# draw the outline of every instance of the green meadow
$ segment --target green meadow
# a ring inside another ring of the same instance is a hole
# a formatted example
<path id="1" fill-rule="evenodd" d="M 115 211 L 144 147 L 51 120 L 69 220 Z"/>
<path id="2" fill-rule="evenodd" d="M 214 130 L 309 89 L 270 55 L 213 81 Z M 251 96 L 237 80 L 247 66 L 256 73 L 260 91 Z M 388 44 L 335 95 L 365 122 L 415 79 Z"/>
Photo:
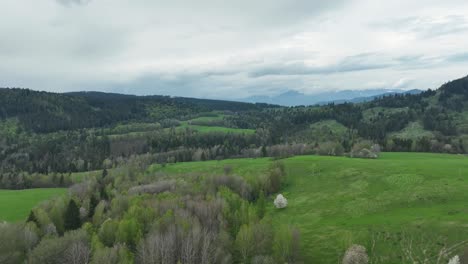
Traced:
<path id="1" fill-rule="evenodd" d="M 308 156 L 300 156 L 282 160 L 286 166 L 288 174 L 282 193 L 288 200 L 288 208 L 280 210 L 274 209 L 271 196 L 267 215 L 275 224 L 284 223 L 298 227 L 301 232 L 302 249 L 305 263 L 338 263 L 347 247 L 354 243 L 365 245 L 369 249 L 371 258 L 378 255 L 381 263 L 390 263 L 402 257 L 402 247 L 412 242 L 415 250 L 436 255 L 443 245 L 452 245 L 468 238 L 468 158 L 460 155 L 429 154 L 419 153 L 383 153 L 381 157 L 375 160 L 340 157 Z M 264 158 L 182 163 L 163 166 L 155 165 L 149 168 L 150 172 L 162 171 L 171 175 L 187 173 L 214 174 L 221 174 L 226 164 L 231 166 L 235 174 L 243 176 L 249 179 L 265 172 L 272 160 Z"/>
<path id="2" fill-rule="evenodd" d="M 4 221 L 13 222 L 25 220 L 28 217 L 30 210 L 41 202 L 48 199 L 65 194 L 67 191 L 67 189 L 61 188 L 53 188 L 49 189 L 39 189 L 17 190 L 0 190 L 0 221 Z"/>

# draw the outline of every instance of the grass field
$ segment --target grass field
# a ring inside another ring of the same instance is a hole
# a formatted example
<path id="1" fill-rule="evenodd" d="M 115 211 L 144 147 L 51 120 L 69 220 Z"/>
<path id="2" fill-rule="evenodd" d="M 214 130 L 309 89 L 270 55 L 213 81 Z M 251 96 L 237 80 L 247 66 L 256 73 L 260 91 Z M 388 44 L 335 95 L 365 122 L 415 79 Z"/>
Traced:
<path id="1" fill-rule="evenodd" d="M 455 155 L 409 153 L 385 153 L 378 160 L 353 159 L 342 157 L 300 156 L 283 160 L 288 172 L 288 180 L 282 192 L 288 200 L 288 209 L 276 210 L 270 202 L 267 217 L 271 217 L 276 224 L 287 223 L 296 226 L 301 230 L 303 255 L 306 263 L 338 263 L 345 249 L 352 243 L 362 244 L 370 249 L 375 241 L 373 252 L 382 258 L 380 263 L 403 263 L 397 259 L 402 255 L 400 246 L 410 241 L 414 243 L 413 247 L 422 250 L 427 247 L 428 252 L 439 250 L 440 245 L 445 243 L 452 244 L 468 238 L 468 157 Z M 207 174 L 221 174 L 225 164 L 232 165 L 234 173 L 250 178 L 265 172 L 272 161 L 268 159 L 241 159 L 235 160 L 182 163 L 169 165 L 164 168 L 154 165 L 150 170 L 163 170 L 169 174 L 201 172 Z"/>
<path id="2" fill-rule="evenodd" d="M 53 188 L 51 189 L 40 189 L 18 190 L 0 190 L 0 221 L 5 221 L 14 222 L 24 220 L 28 217 L 30 210 L 42 201 L 49 199 L 56 196 L 62 195 L 66 193 L 67 189 L 59 188 Z"/>
<path id="3" fill-rule="evenodd" d="M 217 132 L 230 133 L 238 133 L 251 134 L 255 133 L 255 129 L 247 129 L 233 128 L 225 127 L 217 125 L 197 125 L 196 122 L 206 122 L 207 123 L 217 121 L 222 121 L 225 115 L 214 113 L 217 115 L 209 116 L 203 116 L 199 117 L 186 121 L 181 121 L 179 126 L 176 127 L 177 130 L 183 130 L 187 128 L 190 128 L 197 131 L 201 133 Z M 142 138 L 147 137 L 153 134 L 155 130 L 161 129 L 158 127 L 160 126 L 153 123 L 133 123 L 129 124 L 120 124 L 110 129 L 105 130 L 108 134 L 109 138 L 114 139 L 133 137 L 136 138 Z M 0 130 L 2 127 L 2 123 L 0 123 Z M 167 131 L 171 128 L 166 128 Z M 195 122 L 193 125 L 191 122 Z"/>
<path id="4" fill-rule="evenodd" d="M 232 128 L 215 126 L 211 126 L 191 125 L 182 125 L 176 128 L 179 129 L 184 129 L 188 127 L 201 133 L 215 132 L 232 133 L 238 133 L 251 134 L 255 133 L 255 130 L 251 129 L 246 129 Z"/>
<path id="5" fill-rule="evenodd" d="M 179 129 L 184 129 L 188 127 L 201 133 L 217 132 L 230 133 L 237 133 L 252 134 L 256 131 L 252 129 L 248 129 L 230 128 L 221 126 L 211 125 L 201 125 L 191 124 L 191 122 L 206 122 L 208 123 L 212 121 L 219 121 L 223 120 L 224 116 L 220 114 L 216 116 L 204 116 L 189 120 L 190 121 L 182 121 L 180 126 L 176 128 Z"/>

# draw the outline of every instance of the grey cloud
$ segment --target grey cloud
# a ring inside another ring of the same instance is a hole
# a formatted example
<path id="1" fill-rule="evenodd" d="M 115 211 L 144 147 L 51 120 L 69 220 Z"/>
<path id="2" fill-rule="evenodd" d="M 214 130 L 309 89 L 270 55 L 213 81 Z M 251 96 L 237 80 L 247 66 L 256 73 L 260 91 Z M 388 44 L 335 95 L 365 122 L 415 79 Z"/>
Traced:
<path id="1" fill-rule="evenodd" d="M 466 53 L 459 53 L 451 55 L 446 58 L 447 62 L 456 62 L 454 63 L 463 62 L 468 62 L 468 52 L 464 52 Z"/>
<path id="2" fill-rule="evenodd" d="M 77 5 L 85 5 L 91 2 L 93 0 L 56 0 L 58 3 L 66 6 Z"/>
<path id="3" fill-rule="evenodd" d="M 343 59 L 339 62 L 335 64 L 324 66 L 308 66 L 302 62 L 276 65 L 263 67 L 250 72 L 248 76 L 255 77 L 259 77 L 271 75 L 317 75 L 341 73 L 363 71 L 381 69 L 391 67 L 394 63 L 374 60 L 378 56 L 375 54 L 360 54 L 358 55 L 350 56 Z"/>
<path id="4" fill-rule="evenodd" d="M 375 23 L 371 25 L 381 28 L 390 29 L 405 32 L 411 32 L 423 38 L 433 38 L 468 31 L 468 17 L 459 15 L 445 15 L 447 16 L 429 17 L 419 17 L 417 16 L 402 18 L 381 23 Z"/>
<path id="5" fill-rule="evenodd" d="M 447 56 L 447 48 L 441 44 L 451 42 L 444 39 L 399 38 L 402 34 L 387 34 L 375 27 L 414 34 L 424 38 L 443 36 L 458 37 L 451 44 L 455 50 L 462 50 L 468 43 L 462 36 L 468 28 L 467 18 L 463 16 L 430 16 L 441 12 L 435 11 L 421 12 L 407 8 L 404 0 L 396 0 L 401 12 L 381 12 L 392 2 L 382 2 L 377 5 L 372 1 L 338 0 L 242 0 L 234 1 L 200 0 L 195 1 L 185 0 L 65 0 L 31 1 L 28 10 L 19 0 L 1 0 L 0 8 L 0 80 L 9 86 L 21 86 L 52 91 L 98 90 L 142 94 L 166 94 L 184 96 L 240 98 L 254 94 L 268 94 L 293 89 L 308 91 L 319 89 L 337 89 L 347 87 L 371 87 L 370 83 L 384 83 L 390 85 L 402 79 L 397 85 L 409 85 L 406 79 L 425 79 L 437 66 L 437 74 L 431 74 L 431 81 L 459 74 L 468 60 L 468 55 L 460 53 Z M 463 1 L 454 0 L 447 4 L 432 0 L 431 2 L 454 12 L 467 13 L 461 6 Z M 383 19 L 387 23 L 371 27 L 366 26 L 377 19 Z M 324 64 L 323 58 L 343 58 L 335 63 Z M 421 4 L 428 5 L 426 0 L 414 0 L 413 5 Z M 343 54 L 359 54 L 347 57 Z"/>

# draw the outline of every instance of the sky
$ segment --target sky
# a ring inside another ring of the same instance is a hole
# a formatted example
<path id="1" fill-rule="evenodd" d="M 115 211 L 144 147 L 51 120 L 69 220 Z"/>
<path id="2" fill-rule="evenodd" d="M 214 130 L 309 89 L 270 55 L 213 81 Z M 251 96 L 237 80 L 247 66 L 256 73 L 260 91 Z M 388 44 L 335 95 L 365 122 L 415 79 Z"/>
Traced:
<path id="1" fill-rule="evenodd" d="M 468 75 L 468 0 L 395 0 L 391 1 L 363 0 L 196 0 L 0 0 L 0 87 L 18 87 L 57 92 L 81 91 L 88 90 L 144 95 L 153 94 L 209 98 L 238 99 L 256 95 L 277 95 L 290 89 L 309 94 L 329 91 L 375 89 L 418 89 L 437 88 L 445 82 Z"/>

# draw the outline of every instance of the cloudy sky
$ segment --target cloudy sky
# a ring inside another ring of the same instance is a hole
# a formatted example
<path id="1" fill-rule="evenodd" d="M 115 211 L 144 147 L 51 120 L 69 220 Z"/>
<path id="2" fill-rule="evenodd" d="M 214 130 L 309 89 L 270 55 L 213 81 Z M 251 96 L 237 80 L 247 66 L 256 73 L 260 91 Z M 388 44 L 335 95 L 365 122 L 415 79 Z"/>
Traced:
<path id="1" fill-rule="evenodd" d="M 58 92 L 85 90 L 94 90 L 145 95 L 150 94 L 236 99 L 253 95 L 274 95 L 290 89 L 310 93 L 334 90 L 389 88 L 412 89 L 436 88 L 442 83 L 468 74 L 468 0 L 395 0 L 391 1 L 369 0 L 196 0 L 0 0 L 0 87 L 19 87 Z"/>

